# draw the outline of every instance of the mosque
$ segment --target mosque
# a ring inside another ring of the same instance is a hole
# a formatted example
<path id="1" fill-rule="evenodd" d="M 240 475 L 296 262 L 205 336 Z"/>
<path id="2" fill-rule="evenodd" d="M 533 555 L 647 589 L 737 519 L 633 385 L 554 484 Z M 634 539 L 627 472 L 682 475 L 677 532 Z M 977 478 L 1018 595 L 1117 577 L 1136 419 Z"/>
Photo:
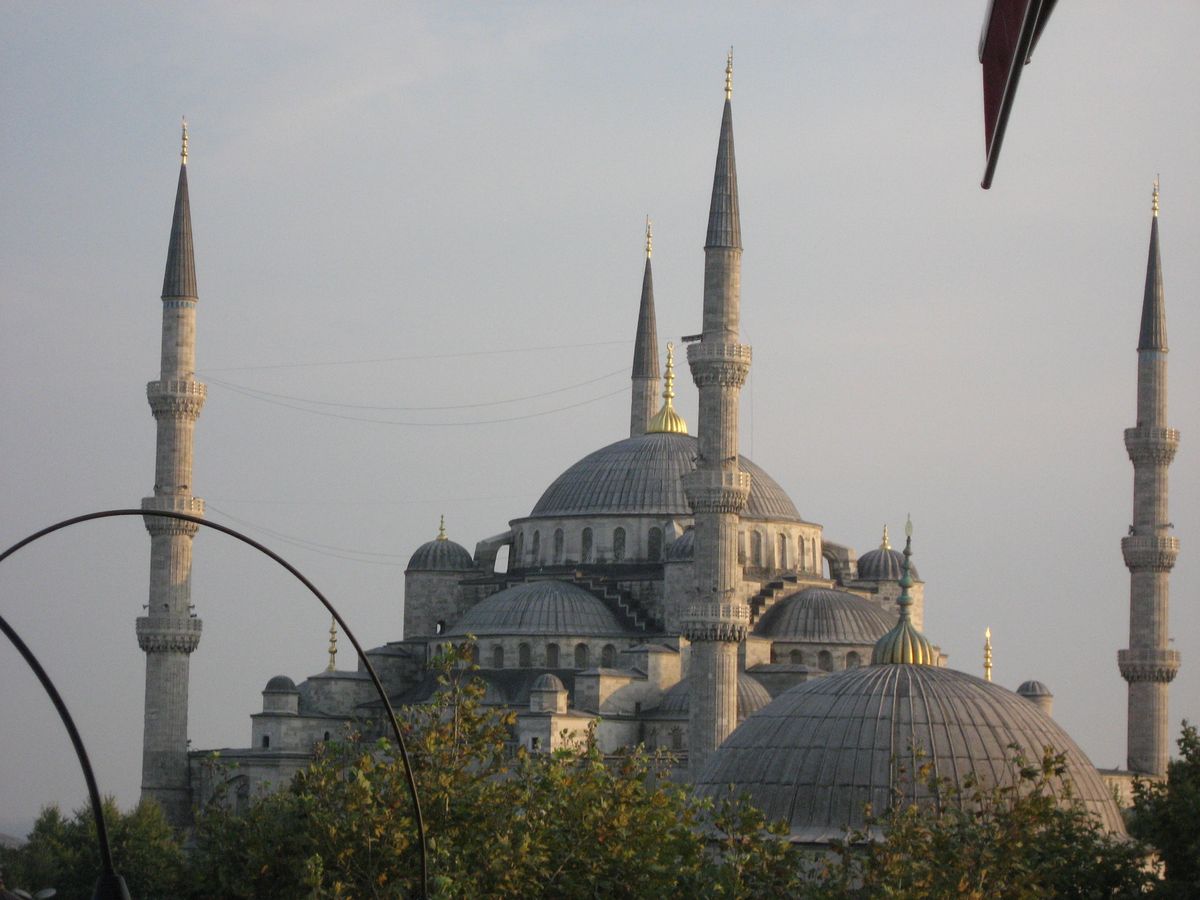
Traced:
<path id="1" fill-rule="evenodd" d="M 972 773 L 988 784 L 1005 777 L 1012 744 L 1035 758 L 1049 745 L 1066 754 L 1076 795 L 1114 832 L 1123 828 L 1111 787 L 1128 782 L 1129 772 L 1100 773 L 1051 717 L 1051 691 L 1035 680 L 1012 690 L 947 667 L 947 656 L 923 634 L 925 588 L 912 561 L 911 522 L 901 553 L 884 527 L 879 545 L 860 555 L 804 516 L 774 478 L 738 452 L 739 394 L 752 362 L 751 348 L 739 342 L 741 234 L 732 117 L 732 62 L 729 58 L 707 230 L 701 332 L 680 338 L 700 402 L 696 436 L 674 407 L 677 357 L 669 342 L 661 368 L 652 276 L 652 233 L 647 223 L 642 289 L 637 312 L 628 433 L 568 466 L 550 482 L 533 508 L 469 550 L 440 527 L 435 537 L 415 550 L 405 571 L 402 636 L 367 652 L 395 705 L 422 703 L 437 689 L 428 665 L 435 654 L 472 636 L 487 702 L 517 711 L 512 745 L 547 752 L 591 727 L 606 753 L 639 744 L 673 752 L 680 776 L 710 794 L 732 784 L 749 793 L 771 819 L 786 819 L 797 842 L 820 844 L 861 823 L 864 805 L 884 806 L 917 752 L 941 775 L 959 784 Z M 189 751 L 186 737 L 188 658 L 198 645 L 202 627 L 190 604 L 192 523 L 146 517 L 151 543 L 150 605 L 137 624 L 138 645 L 147 653 L 143 796 L 157 799 L 177 823 L 221 787 L 236 804 L 283 783 L 310 761 L 315 744 L 340 738 L 348 728 L 378 729 L 377 698 L 364 670 L 337 668 L 333 630 L 329 668 L 298 682 L 279 674 L 263 687 L 261 710 L 252 714 L 248 748 L 219 750 L 225 769 L 202 764 L 212 751 Z M 1137 425 L 1124 435 L 1135 470 L 1134 523 L 1122 546 L 1131 575 L 1131 639 L 1118 661 L 1130 689 L 1129 771 L 1162 775 L 1167 759 L 1166 690 L 1180 659 L 1166 644 L 1167 579 L 1179 547 L 1166 526 L 1167 472 L 1179 435 L 1166 425 L 1166 329 L 1158 246 L 1157 186 L 1139 344 Z M 206 395 L 195 375 L 194 327 L 197 299 L 187 181 L 186 129 L 163 292 L 163 371 L 147 392 L 158 427 L 155 489 L 142 508 L 203 514 L 203 501 L 191 494 L 192 432 Z"/>

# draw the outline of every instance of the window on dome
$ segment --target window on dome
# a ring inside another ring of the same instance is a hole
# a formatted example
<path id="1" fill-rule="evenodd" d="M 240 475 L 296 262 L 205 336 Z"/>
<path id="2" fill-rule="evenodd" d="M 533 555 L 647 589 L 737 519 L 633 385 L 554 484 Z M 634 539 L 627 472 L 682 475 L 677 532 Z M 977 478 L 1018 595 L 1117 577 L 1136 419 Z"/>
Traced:
<path id="1" fill-rule="evenodd" d="M 584 527 L 582 534 L 582 546 L 581 551 L 582 561 L 586 563 L 593 563 L 593 530 L 589 527 Z"/>
<path id="2" fill-rule="evenodd" d="M 833 666 L 832 655 L 829 651 L 821 650 L 818 655 L 818 665 L 821 670 L 826 671 L 832 671 Z"/>
<path id="3" fill-rule="evenodd" d="M 546 666 L 549 668 L 558 668 L 560 664 L 559 657 L 559 648 L 557 644 L 552 643 L 546 645 Z"/>
<path id="4" fill-rule="evenodd" d="M 618 562 L 624 560 L 626 549 L 626 534 L 624 528 L 618 527 L 613 531 L 613 559 Z"/>
<path id="5" fill-rule="evenodd" d="M 615 660 L 616 649 L 613 645 L 607 644 L 602 649 L 602 654 L 601 665 L 607 668 L 611 668 L 615 667 L 616 658 Z"/>
<path id="6" fill-rule="evenodd" d="M 787 538 L 785 534 L 780 533 L 777 540 L 778 548 L 778 557 L 776 561 L 776 568 L 781 569 L 788 569 L 787 558 Z"/>
<path id="7" fill-rule="evenodd" d="M 846 654 L 846 668 L 849 669 L 860 667 L 861 663 L 861 659 L 858 653 L 853 651 L 851 651 Z"/>
<path id="8" fill-rule="evenodd" d="M 502 645 L 494 645 L 492 653 L 492 668 L 499 669 L 504 668 L 504 649 Z"/>
<path id="9" fill-rule="evenodd" d="M 663 530 L 656 526 L 649 528 L 647 556 L 650 561 L 661 561 L 663 553 Z"/>
<path id="10" fill-rule="evenodd" d="M 540 532 L 536 529 L 533 533 L 531 543 L 531 564 L 537 566 L 540 562 Z"/>
<path id="11" fill-rule="evenodd" d="M 439 620 L 434 627 L 434 632 L 436 636 L 442 634 L 445 629 L 445 624 L 444 620 Z"/>
<path id="12" fill-rule="evenodd" d="M 589 661 L 589 650 L 587 644 L 581 643 L 576 645 L 574 652 L 575 669 L 584 669 L 588 667 Z"/>
<path id="13" fill-rule="evenodd" d="M 554 564 L 560 564 L 563 562 L 564 550 L 564 531 L 560 528 L 555 530 L 553 538 L 553 560 Z"/>
<path id="14" fill-rule="evenodd" d="M 521 643 L 518 648 L 518 665 L 522 668 L 529 668 L 531 665 L 531 649 L 529 643 Z"/>

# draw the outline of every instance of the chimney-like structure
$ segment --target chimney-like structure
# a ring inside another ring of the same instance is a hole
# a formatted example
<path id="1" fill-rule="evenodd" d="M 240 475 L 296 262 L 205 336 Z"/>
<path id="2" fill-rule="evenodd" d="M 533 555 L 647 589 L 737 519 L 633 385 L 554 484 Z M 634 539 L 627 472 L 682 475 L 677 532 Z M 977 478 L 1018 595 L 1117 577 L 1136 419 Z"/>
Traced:
<path id="1" fill-rule="evenodd" d="M 659 366 L 651 259 L 652 253 L 652 225 L 647 216 L 645 239 L 645 263 L 633 357 L 630 438 L 645 434 L 658 405 L 659 383 Z"/>
<path id="2" fill-rule="evenodd" d="M 1180 653 L 1168 646 L 1169 575 L 1179 552 L 1179 540 L 1172 535 L 1168 514 L 1168 470 L 1179 445 L 1179 432 L 1167 426 L 1167 335 L 1158 230 L 1159 185 L 1156 179 L 1153 195 L 1151 235 L 1138 348 L 1137 425 L 1124 431 L 1125 444 L 1134 468 L 1133 521 L 1128 535 L 1122 541 L 1123 558 L 1130 573 L 1130 648 L 1118 652 L 1119 670 L 1128 684 L 1127 763 L 1129 771 L 1161 776 L 1166 774 L 1169 752 L 1168 687 L 1180 666 Z"/>
<path id="3" fill-rule="evenodd" d="M 750 609 L 741 594 L 737 547 L 739 519 L 750 492 L 750 475 L 738 467 L 739 394 L 750 369 L 751 349 L 739 342 L 741 240 L 731 106 L 732 83 L 732 50 L 726 66 L 726 96 L 722 118 L 706 239 L 702 336 L 688 346 L 688 361 L 699 392 L 698 456 L 696 469 L 685 477 L 684 487 L 695 520 L 695 592 L 684 605 L 680 627 L 691 644 L 689 722 L 689 767 L 693 778 L 698 776 L 710 754 L 737 725 L 738 646 L 746 637 Z"/>
<path id="4" fill-rule="evenodd" d="M 190 580 L 193 538 L 199 527 L 193 523 L 147 515 L 144 520 L 151 537 L 151 558 L 147 614 L 137 619 L 136 632 L 140 648 L 146 653 L 142 790 L 142 798 L 159 802 L 172 824 L 184 825 L 192 818 L 187 739 L 189 657 L 199 643 L 202 622 L 192 613 Z M 143 511 L 163 510 L 203 516 L 205 503 L 192 495 L 193 429 L 206 397 L 206 386 L 195 379 L 195 319 L 197 294 L 187 175 L 187 127 L 183 125 L 181 163 L 162 293 L 162 334 L 160 378 L 147 384 L 147 397 L 157 425 L 154 495 L 142 499 Z"/>

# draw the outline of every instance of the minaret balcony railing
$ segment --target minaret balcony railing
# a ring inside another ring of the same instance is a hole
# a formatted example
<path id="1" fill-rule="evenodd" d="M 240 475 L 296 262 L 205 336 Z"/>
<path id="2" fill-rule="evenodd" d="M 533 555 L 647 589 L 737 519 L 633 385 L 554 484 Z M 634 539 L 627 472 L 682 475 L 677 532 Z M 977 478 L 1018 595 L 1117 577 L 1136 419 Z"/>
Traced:
<path id="1" fill-rule="evenodd" d="M 699 387 L 715 384 L 740 388 L 745 382 L 752 360 L 752 347 L 736 343 L 707 342 L 703 340 L 689 344 L 687 350 L 689 364 L 695 384 Z"/>
<path id="2" fill-rule="evenodd" d="M 1122 550 L 1126 566 L 1132 570 L 1145 569 L 1161 571 L 1167 571 L 1172 568 L 1179 553 L 1180 543 L 1178 538 L 1164 535 L 1135 535 L 1122 538 Z"/>
<path id="3" fill-rule="evenodd" d="M 141 508 L 146 511 L 165 511 L 183 513 L 198 516 L 203 516 L 205 512 L 205 501 L 200 498 L 182 495 L 171 495 L 167 494 L 143 498 L 141 504 Z"/>
<path id="4" fill-rule="evenodd" d="M 681 629 L 685 638 L 692 642 L 705 641 L 740 642 L 745 639 L 750 624 L 750 608 L 745 602 L 708 602 L 700 601 L 688 605 L 681 619 Z"/>
<path id="5" fill-rule="evenodd" d="M 1118 664 L 1122 677 L 1128 682 L 1149 682 L 1166 683 L 1173 680 L 1181 665 L 1181 655 L 1179 651 L 1171 649 L 1140 648 L 1118 650 Z"/>
<path id="6" fill-rule="evenodd" d="M 207 398 L 207 384 L 191 379 L 168 379 L 152 381 L 147 384 L 147 395 L 153 394 L 174 396 Z"/>
<path id="7" fill-rule="evenodd" d="M 1157 464 L 1168 464 L 1173 460 L 1180 441 L 1180 433 L 1178 429 L 1149 426 L 1141 426 L 1124 430 L 1125 445 L 1130 458 L 1135 464 L 1147 462 Z"/>
<path id="8" fill-rule="evenodd" d="M 200 382 L 192 380 L 162 380 L 147 383 L 147 399 L 155 417 L 167 415 L 179 418 L 197 418 L 205 402 L 208 387 Z"/>
<path id="9" fill-rule="evenodd" d="M 199 643 L 202 630 L 202 621 L 196 617 L 164 615 L 166 616 L 143 616 L 136 619 L 136 633 L 139 646 L 144 652 L 165 652 L 170 651 L 188 653 L 194 652 Z"/>

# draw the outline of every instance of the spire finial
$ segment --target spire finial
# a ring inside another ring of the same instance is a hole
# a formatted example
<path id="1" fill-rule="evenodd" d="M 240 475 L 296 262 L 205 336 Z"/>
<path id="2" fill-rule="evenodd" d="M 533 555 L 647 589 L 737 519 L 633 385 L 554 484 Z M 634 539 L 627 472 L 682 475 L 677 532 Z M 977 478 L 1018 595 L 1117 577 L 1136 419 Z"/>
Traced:
<path id="1" fill-rule="evenodd" d="M 668 342 L 664 377 L 663 404 L 660 410 L 651 420 L 646 430 L 646 434 L 657 433 L 687 433 L 687 425 L 685 421 L 673 408 L 673 401 L 675 394 L 673 387 L 675 378 L 674 373 L 674 360 L 673 343 Z"/>
<path id="2" fill-rule="evenodd" d="M 937 654 L 929 640 L 914 627 L 911 620 L 910 608 L 913 602 L 909 589 L 915 584 L 911 574 L 911 517 L 905 527 L 906 539 L 900 584 L 902 592 L 897 601 L 899 612 L 897 625 L 876 643 L 872 655 L 872 665 L 889 664 L 937 665 Z"/>
<path id="3" fill-rule="evenodd" d="M 330 672 L 334 672 L 335 668 L 337 649 L 337 634 L 336 619 L 331 619 L 331 625 L 329 631 L 330 638 L 328 647 L 329 659 L 328 665 L 326 671 Z"/>
<path id="4" fill-rule="evenodd" d="M 890 543 L 888 526 L 885 523 L 883 527 L 882 540 L 879 549 L 885 551 L 892 550 Z"/>
<path id="5" fill-rule="evenodd" d="M 646 220 L 646 241 L 645 250 L 647 259 L 651 259 L 653 246 L 652 241 L 652 222 L 650 217 L 647 213 Z"/>
<path id="6" fill-rule="evenodd" d="M 725 88 L 725 96 L 727 100 L 731 100 L 732 94 L 733 55 L 733 49 L 731 45 L 727 57 Z"/>
<path id="7" fill-rule="evenodd" d="M 436 539 L 439 541 L 444 541 L 448 540 L 445 527 L 444 513 L 440 517 L 438 533 Z"/>
<path id="8" fill-rule="evenodd" d="M 181 120 L 181 161 L 186 166 L 188 154 L 188 134 L 186 117 L 182 117 Z"/>
<path id="9" fill-rule="evenodd" d="M 984 656 L 984 677 L 986 681 L 992 682 L 992 649 L 990 627 L 985 627 L 985 633 Z"/>
<path id="10" fill-rule="evenodd" d="M 1157 218 L 1159 211 L 1159 189 L 1160 183 L 1158 174 L 1157 173 L 1153 184 L 1152 203 L 1152 209 L 1153 217 Z"/>

